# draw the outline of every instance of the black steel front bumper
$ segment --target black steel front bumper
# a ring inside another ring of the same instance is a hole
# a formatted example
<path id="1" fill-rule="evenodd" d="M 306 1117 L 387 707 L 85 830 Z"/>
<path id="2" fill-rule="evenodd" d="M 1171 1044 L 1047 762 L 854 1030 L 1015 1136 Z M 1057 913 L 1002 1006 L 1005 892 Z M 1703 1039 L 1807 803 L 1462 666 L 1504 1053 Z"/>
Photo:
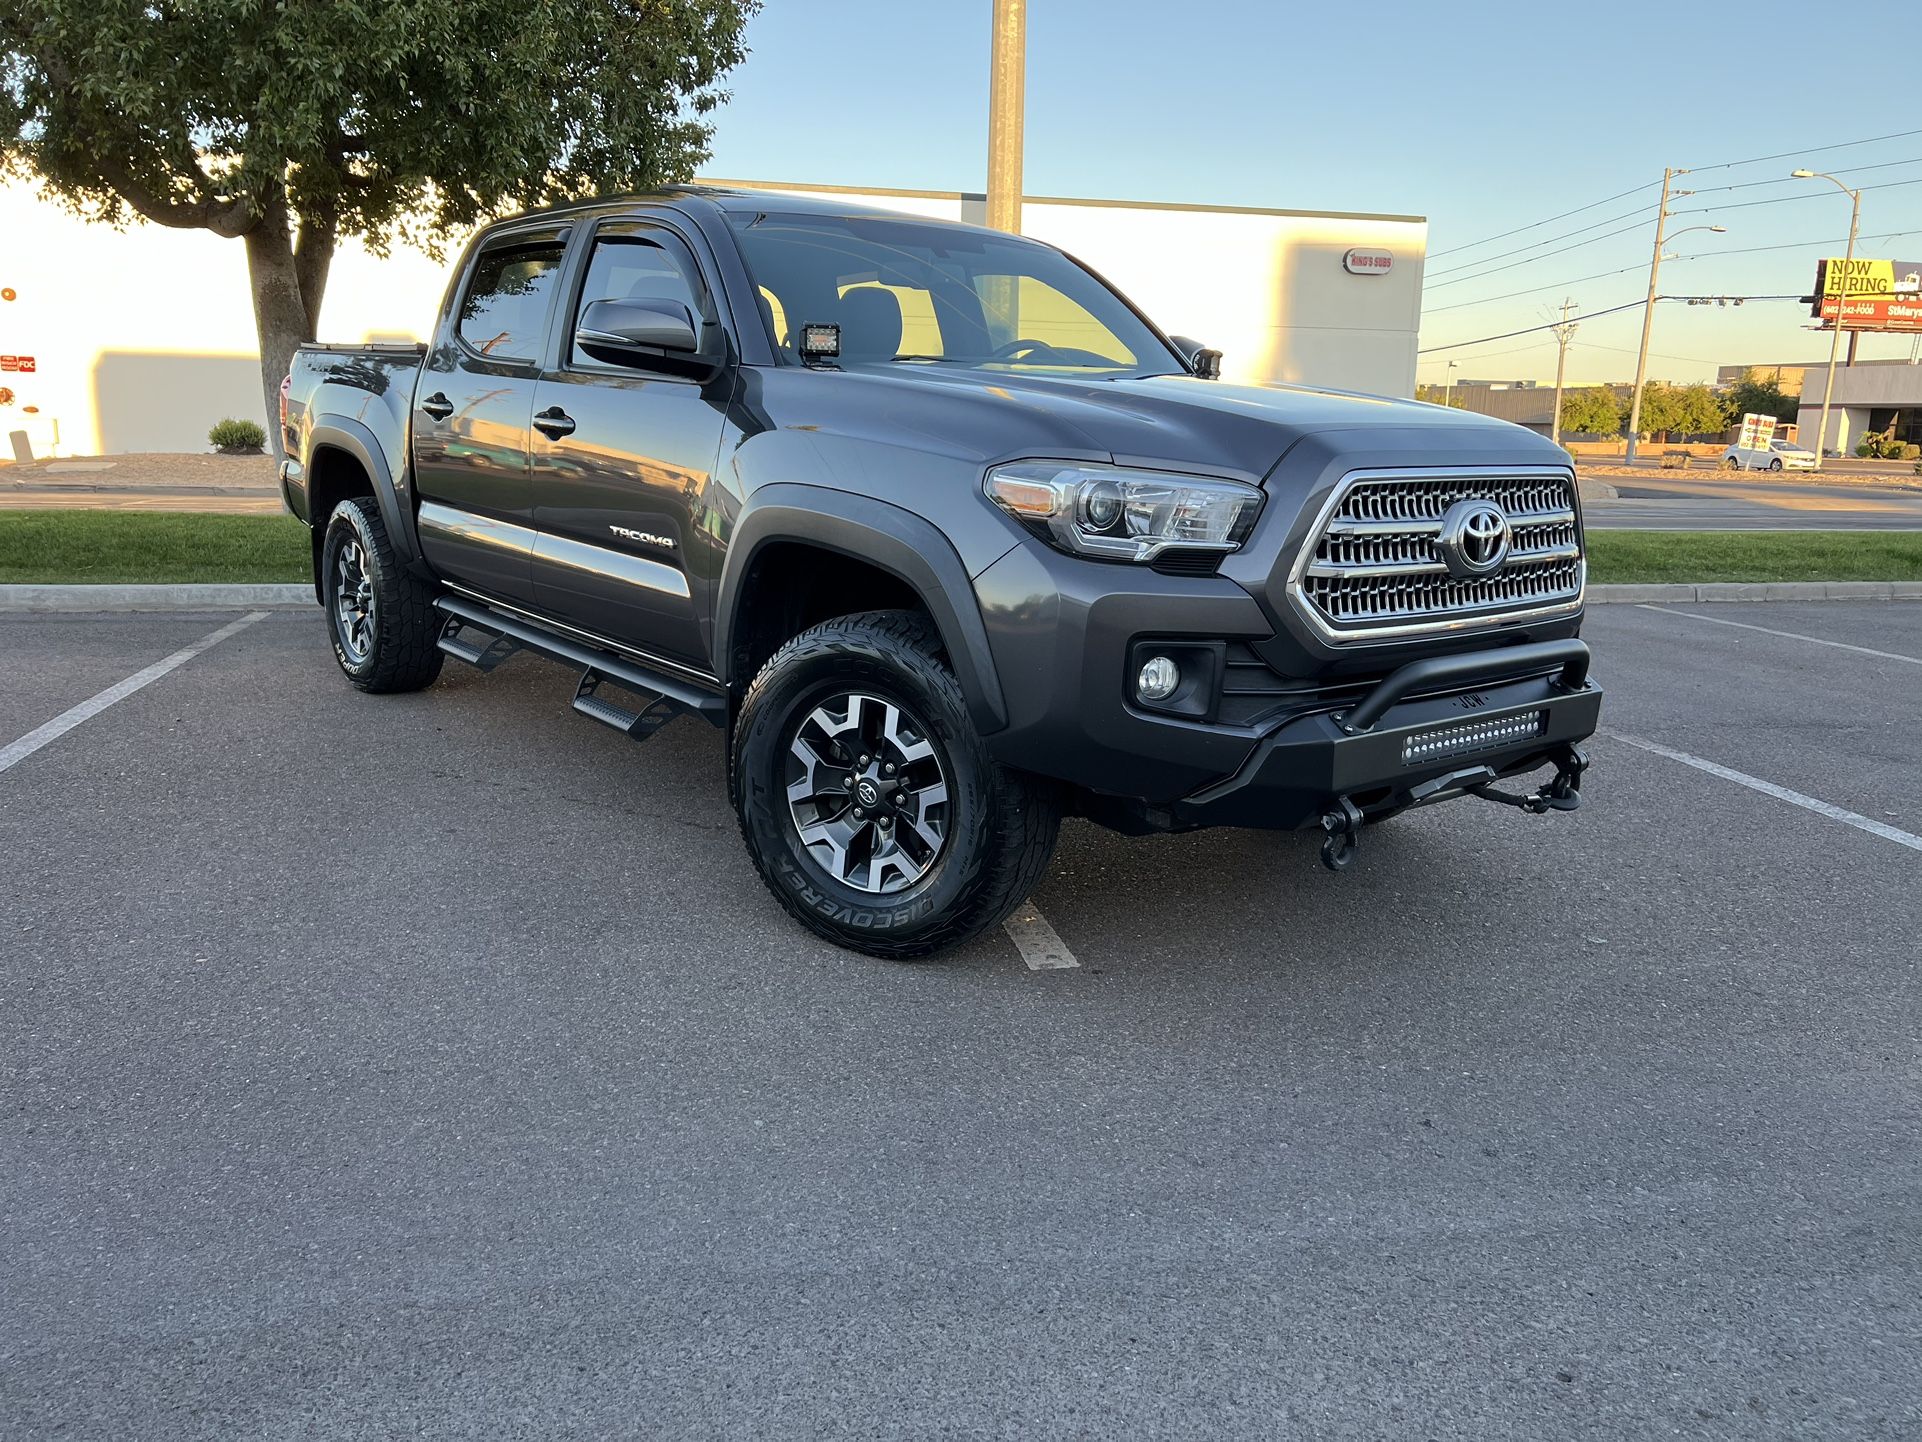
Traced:
<path id="1" fill-rule="evenodd" d="M 1595 732 L 1603 693 L 1588 677 L 1589 651 L 1584 642 L 1571 638 L 1411 661 L 1385 677 L 1352 706 L 1288 717 L 1267 731 L 1235 773 L 1192 792 L 1171 808 L 1177 823 L 1293 829 L 1314 823 L 1345 800 L 1366 817 L 1462 794 L 1500 778 L 1528 772 L 1565 757 L 1570 746 Z M 1473 745 L 1477 734 L 1500 738 L 1507 737 Z"/>

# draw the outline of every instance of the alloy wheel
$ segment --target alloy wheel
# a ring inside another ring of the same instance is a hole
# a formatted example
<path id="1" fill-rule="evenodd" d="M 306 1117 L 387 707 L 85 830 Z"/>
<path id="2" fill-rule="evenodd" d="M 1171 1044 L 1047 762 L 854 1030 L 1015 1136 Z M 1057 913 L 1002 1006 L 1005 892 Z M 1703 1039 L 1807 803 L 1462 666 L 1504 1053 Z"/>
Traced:
<path id="1" fill-rule="evenodd" d="M 864 692 L 837 693 L 813 707 L 797 725 L 788 748 L 786 792 L 791 820 L 802 847 L 831 878 L 856 890 L 882 895 L 901 893 L 924 877 L 939 857 L 947 838 L 949 787 L 942 759 L 923 724 L 898 704 Z"/>
<path id="2" fill-rule="evenodd" d="M 336 558 L 334 617 L 337 638 L 350 664 L 357 666 L 364 664 L 372 654 L 375 617 L 375 594 L 363 547 L 358 538 L 350 538 L 341 546 Z"/>

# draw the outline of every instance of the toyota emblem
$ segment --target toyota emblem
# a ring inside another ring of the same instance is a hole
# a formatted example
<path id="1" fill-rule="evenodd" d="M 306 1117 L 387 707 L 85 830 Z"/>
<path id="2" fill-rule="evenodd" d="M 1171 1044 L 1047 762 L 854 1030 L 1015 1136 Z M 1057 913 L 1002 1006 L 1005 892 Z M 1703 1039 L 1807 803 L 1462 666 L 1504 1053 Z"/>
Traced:
<path id="1" fill-rule="evenodd" d="M 1508 557 L 1512 539 L 1511 527 L 1506 514 L 1499 504 L 1488 499 L 1472 498 L 1456 502 L 1445 513 L 1437 540 L 1437 548 L 1450 574 L 1461 580 L 1485 576 L 1499 569 Z"/>

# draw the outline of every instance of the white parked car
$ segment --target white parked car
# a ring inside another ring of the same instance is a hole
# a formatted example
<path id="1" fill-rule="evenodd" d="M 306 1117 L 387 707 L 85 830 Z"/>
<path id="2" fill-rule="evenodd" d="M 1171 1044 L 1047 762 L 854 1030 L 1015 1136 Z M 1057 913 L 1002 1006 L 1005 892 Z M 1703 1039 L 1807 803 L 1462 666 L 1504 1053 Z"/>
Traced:
<path id="1" fill-rule="evenodd" d="M 1813 452 L 1788 441 L 1774 439 L 1766 448 L 1746 449 L 1736 445 L 1729 446 L 1721 459 L 1725 468 L 1751 470 L 1817 470 L 1817 458 Z"/>

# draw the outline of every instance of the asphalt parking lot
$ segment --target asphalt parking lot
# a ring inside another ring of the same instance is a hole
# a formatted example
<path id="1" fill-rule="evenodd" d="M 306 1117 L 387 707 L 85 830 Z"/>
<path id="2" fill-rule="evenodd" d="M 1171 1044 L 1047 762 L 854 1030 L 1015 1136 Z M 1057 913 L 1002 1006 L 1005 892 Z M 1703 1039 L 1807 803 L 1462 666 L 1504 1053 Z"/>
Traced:
<path id="1" fill-rule="evenodd" d="M 1223 832 L 1135 842 L 1072 824 L 1036 902 L 1078 964 L 1034 971 L 1001 933 L 934 965 L 898 966 L 845 954 L 793 928 L 754 878 L 726 806 L 717 733 L 680 721 L 642 747 L 568 713 L 569 675 L 528 656 L 487 677 L 455 666 L 419 696 L 362 697 L 337 678 L 316 613 L 266 614 L 29 753 L 8 744 L 237 617 L 0 617 L 0 951 L 0 1436 L 35 1437 L 1119 1436 L 1911 1438 L 1922 1432 L 1922 605 L 1598 607 L 1587 628 L 1609 696 L 1582 812 L 1538 818 L 1464 800 L 1371 830 L 1354 871 L 1321 871 L 1311 838 Z"/>

